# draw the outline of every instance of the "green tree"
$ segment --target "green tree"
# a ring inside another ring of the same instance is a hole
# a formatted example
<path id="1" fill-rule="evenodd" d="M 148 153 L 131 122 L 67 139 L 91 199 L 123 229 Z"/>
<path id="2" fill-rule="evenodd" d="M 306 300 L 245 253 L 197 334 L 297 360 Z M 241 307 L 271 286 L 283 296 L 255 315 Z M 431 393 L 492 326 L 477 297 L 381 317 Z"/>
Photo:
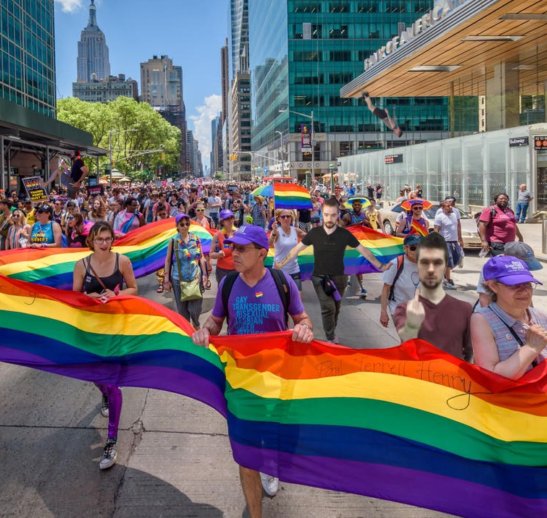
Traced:
<path id="1" fill-rule="evenodd" d="M 147 103 L 140 103 L 128 97 L 119 97 L 110 103 L 90 103 L 74 98 L 68 98 L 57 101 L 58 119 L 93 134 L 93 145 L 112 151 L 113 166 L 126 174 L 132 175 L 136 170 L 154 170 L 162 165 L 164 171 L 176 172 L 180 169 L 179 160 L 181 145 L 181 130 L 168 122 Z M 101 169 L 109 165 L 109 156 L 100 160 Z"/>

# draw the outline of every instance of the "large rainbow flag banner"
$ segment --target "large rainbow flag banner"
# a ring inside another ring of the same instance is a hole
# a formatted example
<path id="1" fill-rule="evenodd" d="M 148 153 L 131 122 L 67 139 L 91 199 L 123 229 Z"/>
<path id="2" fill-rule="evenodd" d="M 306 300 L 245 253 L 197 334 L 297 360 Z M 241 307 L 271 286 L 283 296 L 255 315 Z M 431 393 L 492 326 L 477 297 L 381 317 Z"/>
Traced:
<path id="1" fill-rule="evenodd" d="M 227 418 L 234 459 L 242 465 L 278 476 L 281 480 L 401 502 L 468 517 L 545 517 L 547 508 L 547 362 L 542 363 L 518 381 L 508 380 L 459 360 L 418 339 L 390 349 L 351 349 L 315 341 L 306 345 L 291 342 L 291 332 L 231 337 L 213 337 L 210 348 L 195 347 L 188 336 L 193 330 L 182 317 L 153 302 L 135 297 L 119 297 L 104 305 L 84 295 L 0 277 L 0 360 L 80 379 L 131 387 L 146 387 L 167 390 L 205 402 Z"/>
<path id="2" fill-rule="evenodd" d="M 401 238 L 390 236 L 361 225 L 354 225 L 347 228 L 354 234 L 362 245 L 366 248 L 383 264 L 387 263 L 396 257 L 404 253 L 403 246 L 403 239 Z M 345 252 L 344 257 L 344 266 L 346 275 L 377 272 L 376 268 L 371 264 L 355 249 L 348 247 Z M 297 258 L 303 280 L 307 280 L 311 279 L 314 264 L 313 247 L 309 246 L 299 254 Z M 274 260 L 274 250 L 270 248 L 265 264 L 269 267 L 273 266 Z"/>
<path id="3" fill-rule="evenodd" d="M 274 195 L 274 204 L 276 209 L 298 209 L 296 210 L 312 209 L 313 207 L 310 194 L 306 188 L 297 184 L 291 183 L 273 183 Z"/>
<path id="4" fill-rule="evenodd" d="M 0 275 L 62 289 L 72 289 L 72 276 L 76 262 L 90 254 L 90 250 L 81 248 L 57 248 L 35 249 L 27 248 L 0 252 Z M 143 277 L 163 267 L 169 241 L 176 236 L 175 219 L 171 218 L 153 223 L 137 229 L 116 240 L 114 251 L 128 256 L 132 263 L 136 277 Z M 204 253 L 209 253 L 212 240 L 212 234 L 201 226 L 192 224 L 189 231 L 194 233 L 200 238 Z"/>

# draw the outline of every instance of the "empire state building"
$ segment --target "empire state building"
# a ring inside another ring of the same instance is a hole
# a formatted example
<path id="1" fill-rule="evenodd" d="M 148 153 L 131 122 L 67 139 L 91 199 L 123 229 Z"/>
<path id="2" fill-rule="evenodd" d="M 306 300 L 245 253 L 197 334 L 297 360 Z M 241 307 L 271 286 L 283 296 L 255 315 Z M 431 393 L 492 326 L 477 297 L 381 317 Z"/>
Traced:
<path id="1" fill-rule="evenodd" d="M 107 79 L 110 75 L 110 71 L 109 52 L 104 34 L 97 25 L 96 11 L 96 7 L 93 0 L 91 0 L 89 12 L 89 21 L 87 26 L 81 33 L 81 38 L 78 44 L 77 73 L 77 82 L 89 82 L 95 80 L 102 80 Z"/>

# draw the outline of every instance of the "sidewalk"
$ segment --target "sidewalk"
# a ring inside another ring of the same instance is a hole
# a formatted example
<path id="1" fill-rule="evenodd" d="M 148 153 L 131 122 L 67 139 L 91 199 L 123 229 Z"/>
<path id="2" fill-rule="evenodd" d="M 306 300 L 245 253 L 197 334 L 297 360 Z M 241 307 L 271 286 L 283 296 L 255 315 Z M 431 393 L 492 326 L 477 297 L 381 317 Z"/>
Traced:
<path id="1" fill-rule="evenodd" d="M 547 263 L 547 254 L 542 252 L 542 223 L 527 223 L 525 224 L 519 224 L 519 228 L 523 236 L 525 242 L 531 246 L 534 251 L 536 258 L 541 261 Z"/>

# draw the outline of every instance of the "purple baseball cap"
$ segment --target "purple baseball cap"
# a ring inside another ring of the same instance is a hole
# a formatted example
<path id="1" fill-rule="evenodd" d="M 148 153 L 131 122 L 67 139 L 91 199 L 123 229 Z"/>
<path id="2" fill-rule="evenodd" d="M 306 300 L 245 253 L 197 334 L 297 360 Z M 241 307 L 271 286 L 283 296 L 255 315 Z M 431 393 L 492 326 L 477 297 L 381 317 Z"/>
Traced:
<path id="1" fill-rule="evenodd" d="M 530 282 L 538 284 L 543 284 L 531 274 L 526 263 L 522 260 L 515 257 L 507 256 L 497 256 L 490 259 L 483 267 L 483 273 L 485 281 L 494 280 L 508 286 L 511 286 L 523 283 Z"/>
<path id="2" fill-rule="evenodd" d="M 224 242 L 228 244 L 247 245 L 252 243 L 262 248 L 267 249 L 269 248 L 268 238 L 263 228 L 255 225 L 247 225 L 239 228 L 231 238 L 225 240 Z"/>
<path id="3" fill-rule="evenodd" d="M 219 220 L 221 221 L 234 217 L 234 213 L 230 210 L 227 209 L 223 210 L 222 210 L 219 215 Z"/>
<path id="4" fill-rule="evenodd" d="M 180 213 L 176 215 L 175 220 L 177 226 L 182 219 L 186 219 L 190 220 L 190 216 L 184 213 Z"/>

